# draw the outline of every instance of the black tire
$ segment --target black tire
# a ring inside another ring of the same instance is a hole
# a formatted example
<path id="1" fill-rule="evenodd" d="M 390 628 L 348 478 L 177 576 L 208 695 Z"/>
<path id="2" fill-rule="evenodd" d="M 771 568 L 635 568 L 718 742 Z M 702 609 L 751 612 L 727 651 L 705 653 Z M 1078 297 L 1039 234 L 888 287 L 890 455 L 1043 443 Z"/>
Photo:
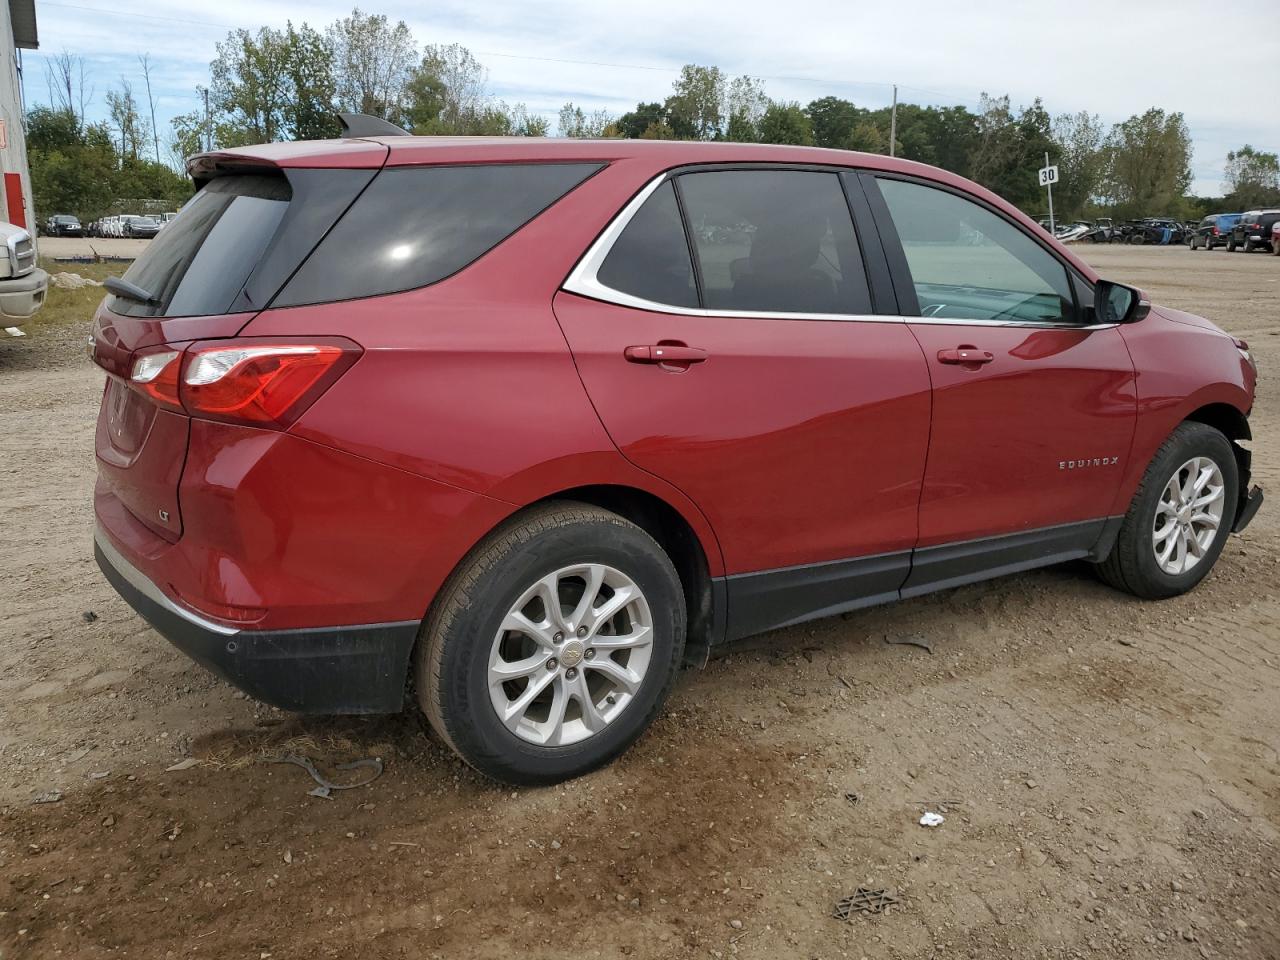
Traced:
<path id="1" fill-rule="evenodd" d="M 1205 424 L 1189 421 L 1179 425 L 1159 448 L 1147 469 L 1125 516 L 1117 539 L 1109 555 L 1094 566 L 1101 578 L 1111 586 L 1144 599 L 1165 599 L 1190 591 L 1210 572 L 1222 550 L 1235 519 L 1239 493 L 1238 468 L 1231 442 L 1219 431 Z M 1210 457 L 1218 467 L 1224 480 L 1225 500 L 1221 522 L 1203 558 L 1191 569 L 1175 576 L 1161 569 L 1157 562 L 1151 536 L 1160 495 L 1176 470 L 1193 457 Z"/>
<path id="2" fill-rule="evenodd" d="M 644 530 L 620 516 L 590 505 L 564 501 L 533 508 L 498 528 L 467 555 L 441 591 L 422 630 L 414 657 L 418 700 L 433 729 L 465 761 L 485 775 L 507 783 L 526 785 L 552 784 L 579 776 L 610 762 L 637 740 L 660 712 L 674 684 L 683 656 L 686 628 L 685 598 L 680 580 L 669 557 Z M 630 703 L 600 731 L 567 746 L 543 746 L 522 739 L 502 723 L 490 698 L 488 683 L 489 658 L 504 617 L 527 588 L 543 576 L 576 563 L 604 563 L 626 574 L 642 591 L 653 619 L 653 640 L 648 668 Z"/>

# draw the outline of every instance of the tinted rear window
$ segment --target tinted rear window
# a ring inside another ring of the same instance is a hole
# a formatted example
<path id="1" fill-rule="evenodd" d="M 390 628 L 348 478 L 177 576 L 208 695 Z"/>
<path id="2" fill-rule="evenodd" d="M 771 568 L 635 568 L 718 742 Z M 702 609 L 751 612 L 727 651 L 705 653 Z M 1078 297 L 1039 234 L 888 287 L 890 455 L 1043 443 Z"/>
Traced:
<path id="1" fill-rule="evenodd" d="M 382 171 L 316 249 L 273 303 L 273 307 L 346 300 L 414 289 L 442 280 L 478 259 L 600 168 L 594 163 L 548 164 L 500 164 L 393 168 Z"/>
<path id="2" fill-rule="evenodd" d="M 226 313 L 272 239 L 288 207 L 291 194 L 289 184 L 283 177 L 255 176 L 219 177 L 200 190 L 171 224 L 152 241 L 124 275 L 125 279 L 152 294 L 159 302 L 151 305 L 114 295 L 110 307 L 113 312 L 135 316 L 194 316 Z"/>
<path id="3" fill-rule="evenodd" d="M 672 182 L 667 180 L 647 199 L 620 235 L 597 273 L 597 280 L 608 287 L 656 303 L 693 308 L 699 305 L 690 252 Z"/>

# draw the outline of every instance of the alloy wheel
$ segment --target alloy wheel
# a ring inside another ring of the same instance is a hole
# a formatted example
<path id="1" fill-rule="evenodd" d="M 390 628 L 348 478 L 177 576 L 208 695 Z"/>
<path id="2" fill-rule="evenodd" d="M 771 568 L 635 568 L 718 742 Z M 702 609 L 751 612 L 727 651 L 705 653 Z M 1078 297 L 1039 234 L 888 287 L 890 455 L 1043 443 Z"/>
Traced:
<path id="1" fill-rule="evenodd" d="M 564 567 L 543 577 L 523 591 L 504 618 L 491 646 L 487 678 L 491 701 L 500 722 L 520 739 L 543 746 L 561 746 L 576 743 L 601 732 L 630 705 L 646 676 L 652 654 L 653 620 L 648 603 L 639 586 L 624 573 L 606 564 L 590 563 Z"/>
<path id="2" fill-rule="evenodd" d="M 1222 472 L 1215 461 L 1207 457 L 1196 457 L 1187 461 L 1173 473 L 1164 488 L 1157 504 L 1152 531 L 1152 545 L 1158 566 L 1166 574 L 1177 576 L 1185 573 L 1200 563 L 1212 545 L 1222 521 L 1226 499 Z"/>

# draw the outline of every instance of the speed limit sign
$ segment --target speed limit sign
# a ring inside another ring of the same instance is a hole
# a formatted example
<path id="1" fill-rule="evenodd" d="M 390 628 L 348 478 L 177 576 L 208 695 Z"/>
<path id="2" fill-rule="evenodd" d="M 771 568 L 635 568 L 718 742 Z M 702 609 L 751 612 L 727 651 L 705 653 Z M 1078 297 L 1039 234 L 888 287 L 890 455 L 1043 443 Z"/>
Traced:
<path id="1" fill-rule="evenodd" d="M 1058 169 L 1057 165 L 1050 165 L 1039 170 L 1039 186 L 1045 187 L 1058 182 Z"/>

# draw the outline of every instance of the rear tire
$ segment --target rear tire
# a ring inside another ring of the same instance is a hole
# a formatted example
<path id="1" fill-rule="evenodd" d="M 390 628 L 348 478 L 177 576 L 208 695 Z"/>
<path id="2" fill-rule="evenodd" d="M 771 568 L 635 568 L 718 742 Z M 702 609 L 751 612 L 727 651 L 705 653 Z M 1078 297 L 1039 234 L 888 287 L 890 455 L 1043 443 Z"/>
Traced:
<path id="1" fill-rule="evenodd" d="M 503 525 L 470 552 L 441 591 L 420 636 L 415 661 L 418 700 L 433 729 L 468 763 L 489 777 L 512 784 L 550 784 L 577 777 L 609 762 L 628 748 L 661 712 L 683 658 L 687 616 L 682 585 L 669 557 L 644 530 L 619 516 L 594 506 L 565 501 L 539 506 Z"/>
<path id="2" fill-rule="evenodd" d="M 1231 443 L 1218 429 L 1189 420 L 1179 425 L 1156 452 L 1131 502 L 1110 555 L 1094 566 L 1103 580 L 1111 586 L 1145 599 L 1163 599 L 1179 595 L 1193 589 L 1209 573 L 1219 556 L 1234 522 L 1238 497 L 1238 469 Z M 1183 530 L 1191 531 L 1182 540 L 1181 556 L 1185 564 L 1180 570 L 1178 542 Z M 1198 488 L 1195 481 L 1208 472 L 1208 480 Z M 1216 500 L 1206 500 L 1215 488 L 1220 492 Z M 1170 550 L 1166 559 L 1161 555 L 1165 548 Z"/>

